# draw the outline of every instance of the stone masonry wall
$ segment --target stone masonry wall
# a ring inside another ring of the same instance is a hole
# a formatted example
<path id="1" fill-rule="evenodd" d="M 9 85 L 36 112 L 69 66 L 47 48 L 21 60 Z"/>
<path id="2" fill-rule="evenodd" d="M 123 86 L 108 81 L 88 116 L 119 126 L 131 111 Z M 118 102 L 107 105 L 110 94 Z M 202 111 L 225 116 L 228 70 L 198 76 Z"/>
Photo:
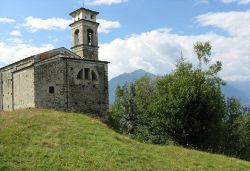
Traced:
<path id="1" fill-rule="evenodd" d="M 63 58 L 58 58 L 53 60 L 41 62 L 34 65 L 35 71 L 35 106 L 39 108 L 52 108 L 60 110 L 77 112 L 94 114 L 99 116 L 105 118 L 107 117 L 108 105 L 108 72 L 107 63 L 88 61 L 83 60 L 79 59 Z M 50 91 L 53 89 L 52 93 Z"/>
<path id="2" fill-rule="evenodd" d="M 108 71 L 107 64 L 105 63 L 80 60 L 68 59 L 68 72 L 69 94 L 69 109 L 72 111 L 83 112 L 93 114 L 97 114 L 101 117 L 107 117 L 108 105 Z"/>
<path id="3" fill-rule="evenodd" d="M 16 109 L 20 109 L 32 107 L 35 107 L 34 98 L 34 68 L 32 65 L 31 67 L 21 70 L 19 70 L 15 72 L 13 72 L 13 103 L 14 103 L 13 107 L 14 111 Z"/>
<path id="4" fill-rule="evenodd" d="M 95 47 L 87 45 L 79 45 L 81 46 L 74 47 L 73 51 L 78 55 L 83 58 L 94 60 L 98 60 L 98 47 Z"/>
<path id="5" fill-rule="evenodd" d="M 9 111 L 13 110 L 14 106 L 13 100 L 14 100 L 13 92 L 13 88 L 15 85 L 13 83 L 13 73 L 17 71 L 22 70 L 29 67 L 32 67 L 34 60 L 33 58 L 27 58 L 27 59 L 20 61 L 6 67 L 2 68 L 1 67 L 0 74 L 1 81 L 0 84 L 0 110 Z M 26 78 L 26 82 L 32 82 L 32 77 L 27 76 L 29 77 Z M 22 98 L 26 99 L 25 100 L 31 97 L 27 96 L 26 96 Z M 31 87 L 27 87 L 26 89 L 25 87 L 25 91 L 29 91 L 28 89 Z M 26 106 L 28 107 L 32 107 L 33 105 L 33 104 L 30 106 Z M 30 105 L 32 103 L 31 101 Z"/>
<path id="6" fill-rule="evenodd" d="M 15 67 L 12 67 L 7 69 L 3 72 L 2 73 L 2 95 L 1 93 L 2 97 L 2 109 L 5 111 L 9 111 L 13 110 L 12 95 L 13 94 L 12 89 L 12 72 L 15 71 Z"/>
<path id="7" fill-rule="evenodd" d="M 67 110 L 67 87 L 65 77 L 65 63 L 63 59 L 61 58 L 56 58 L 55 56 L 55 59 L 51 59 L 37 63 L 34 67 L 35 71 L 34 73 L 35 95 L 35 107 L 40 108 L 51 108 L 61 110 Z"/>

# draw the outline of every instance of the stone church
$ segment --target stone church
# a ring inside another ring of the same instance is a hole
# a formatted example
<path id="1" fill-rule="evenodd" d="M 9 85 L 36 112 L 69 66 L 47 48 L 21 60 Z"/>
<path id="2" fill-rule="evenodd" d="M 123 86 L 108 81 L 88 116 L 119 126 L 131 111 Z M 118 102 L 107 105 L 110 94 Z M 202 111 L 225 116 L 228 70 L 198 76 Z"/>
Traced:
<path id="1" fill-rule="evenodd" d="M 72 48 L 69 50 L 63 47 L 35 55 L 24 59 L 4 67 L 0 69 L 0 77 L 1 81 L 0 88 L 0 109 L 3 111 L 8 111 L 26 108 L 51 108 L 59 110 L 68 111 L 81 112 L 85 113 L 96 114 L 102 117 L 106 117 L 109 105 L 108 96 L 108 62 L 98 60 L 98 34 L 97 30 L 99 25 L 96 21 L 97 12 L 85 8 L 81 8 L 69 14 L 73 17 L 72 25 L 70 24 L 72 35 Z"/>

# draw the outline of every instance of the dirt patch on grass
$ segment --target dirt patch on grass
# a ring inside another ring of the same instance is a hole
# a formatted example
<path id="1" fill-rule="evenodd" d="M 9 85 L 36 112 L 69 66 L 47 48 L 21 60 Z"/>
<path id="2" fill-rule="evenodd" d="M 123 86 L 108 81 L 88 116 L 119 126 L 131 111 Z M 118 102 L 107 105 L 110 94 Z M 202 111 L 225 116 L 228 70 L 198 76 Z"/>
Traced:
<path id="1" fill-rule="evenodd" d="M 45 141 L 43 141 L 39 144 L 43 147 L 53 149 L 57 147 L 58 145 L 59 144 L 55 144 L 55 143 L 44 140 Z"/>
<path id="2" fill-rule="evenodd" d="M 0 120 L 3 120 L 4 123 L 12 123 L 16 121 L 16 115 L 13 115 L 12 112 L 0 112 Z"/>

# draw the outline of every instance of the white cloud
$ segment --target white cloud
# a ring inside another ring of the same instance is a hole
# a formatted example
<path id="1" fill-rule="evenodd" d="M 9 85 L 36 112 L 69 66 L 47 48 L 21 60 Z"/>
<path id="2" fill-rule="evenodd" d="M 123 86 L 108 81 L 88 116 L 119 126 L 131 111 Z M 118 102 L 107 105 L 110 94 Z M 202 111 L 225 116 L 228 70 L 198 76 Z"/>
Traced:
<path id="1" fill-rule="evenodd" d="M 227 32 L 232 36 L 249 36 L 250 34 L 250 11 L 241 12 L 239 11 L 230 11 L 232 12 L 228 12 L 210 13 L 199 16 L 196 18 L 199 23 L 203 26 L 211 26 L 216 27 L 222 29 Z"/>
<path id="2" fill-rule="evenodd" d="M 30 16 L 30 17 L 25 18 L 25 24 L 22 24 L 26 27 L 33 32 L 39 30 L 63 30 L 67 28 L 68 28 L 69 24 L 73 23 L 72 22 L 72 20 L 69 20 L 61 18 L 47 18 L 49 19 L 34 18 Z M 104 19 L 100 19 L 96 21 L 100 23 L 99 30 L 97 30 L 101 33 L 108 33 L 113 29 L 119 28 L 121 26 L 119 22 L 117 21 L 109 21 Z"/>
<path id="3" fill-rule="evenodd" d="M 120 24 L 118 21 L 110 21 L 102 19 L 97 20 L 98 23 L 100 23 L 99 30 L 98 28 L 99 33 L 108 33 L 113 29 L 120 28 L 121 25 Z"/>
<path id="4" fill-rule="evenodd" d="M 24 26 L 31 30 L 31 31 L 44 30 L 63 30 L 69 27 L 68 26 L 68 25 L 73 22 L 70 20 L 59 18 L 49 18 L 47 19 L 35 18 L 31 16 L 25 18 L 25 22 Z"/>
<path id="5" fill-rule="evenodd" d="M 123 3 L 128 1 L 126 0 L 86 0 L 86 3 L 90 5 L 109 5 Z"/>
<path id="6" fill-rule="evenodd" d="M 13 19 L 7 18 L 0 18 L 0 23 L 10 23 L 17 22 Z"/>
<path id="7" fill-rule="evenodd" d="M 19 44 L 23 43 L 23 40 L 19 37 L 10 37 L 12 38 L 8 38 L 7 37 L 6 42 L 11 44 L 16 43 L 14 44 Z"/>
<path id="8" fill-rule="evenodd" d="M 250 0 L 221 0 L 221 2 L 226 3 L 231 3 L 235 2 L 240 5 L 249 4 L 250 2 Z"/>
<path id="9" fill-rule="evenodd" d="M 210 41 L 213 47 L 212 62 L 218 60 L 222 61 L 223 65 L 223 70 L 220 75 L 226 80 L 250 80 L 250 70 L 249 66 L 250 62 L 250 36 L 248 27 L 247 27 L 249 19 L 247 19 L 249 11 L 245 12 L 212 13 L 196 17 L 199 23 L 204 26 L 213 26 L 224 29 L 227 32 L 229 32 L 230 36 L 221 35 L 214 33 L 209 33 L 200 35 L 186 36 L 172 33 L 169 29 L 159 29 L 137 35 L 132 35 L 124 39 L 116 39 L 109 43 L 100 45 L 100 58 L 111 62 L 109 66 L 110 79 L 111 78 L 125 72 L 129 72 L 140 68 L 156 74 L 162 74 L 169 73 L 174 67 L 174 65 L 179 57 L 181 51 L 188 60 L 194 63 L 198 63 L 193 51 L 193 44 L 197 41 Z"/>
<path id="10" fill-rule="evenodd" d="M 53 45 L 49 44 L 42 45 L 40 46 L 36 46 L 31 44 L 23 43 L 22 41 L 20 42 L 11 42 L 13 43 L 0 42 L 0 63 L 9 64 L 25 58 L 36 54 L 50 50 L 54 48 Z"/>
<path id="11" fill-rule="evenodd" d="M 11 32 L 10 33 L 11 36 L 20 37 L 22 36 L 21 32 L 19 30 L 15 30 Z"/>
<path id="12" fill-rule="evenodd" d="M 217 36 L 212 35 L 192 36 L 181 36 L 176 34 L 172 34 L 169 29 L 160 29 L 147 32 L 143 33 L 139 35 L 132 35 L 125 39 L 118 39 L 114 40 L 110 43 L 100 45 L 100 58 L 111 62 L 109 68 L 110 78 L 111 78 L 125 72 L 129 72 L 138 69 L 143 69 L 150 72 L 157 74 L 161 74 L 168 73 L 174 69 L 177 59 L 179 59 L 181 51 L 184 53 L 185 57 L 189 57 L 192 62 L 196 62 L 195 61 L 193 53 L 192 48 L 194 42 L 200 40 L 207 40 Z"/>

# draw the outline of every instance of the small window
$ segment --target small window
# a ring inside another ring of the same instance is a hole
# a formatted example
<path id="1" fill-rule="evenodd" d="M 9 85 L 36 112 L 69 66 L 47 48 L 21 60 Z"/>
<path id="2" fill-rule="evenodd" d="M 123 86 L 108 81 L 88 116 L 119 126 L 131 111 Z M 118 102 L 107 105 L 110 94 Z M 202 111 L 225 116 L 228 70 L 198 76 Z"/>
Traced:
<path id="1" fill-rule="evenodd" d="M 97 81 L 97 76 L 95 72 L 96 71 L 92 71 L 91 73 L 93 82 L 94 81 Z"/>
<path id="2" fill-rule="evenodd" d="M 78 81 L 79 80 L 83 79 L 83 70 L 82 69 L 78 72 L 77 77 Z"/>
<path id="3" fill-rule="evenodd" d="M 54 94 L 55 90 L 53 86 L 52 86 L 50 87 L 49 88 L 49 92 L 50 94 Z"/>
<path id="4" fill-rule="evenodd" d="M 91 19 L 94 19 L 94 17 L 95 16 L 91 15 Z"/>
<path id="5" fill-rule="evenodd" d="M 85 80 L 90 80 L 90 69 L 89 68 L 85 68 Z"/>

